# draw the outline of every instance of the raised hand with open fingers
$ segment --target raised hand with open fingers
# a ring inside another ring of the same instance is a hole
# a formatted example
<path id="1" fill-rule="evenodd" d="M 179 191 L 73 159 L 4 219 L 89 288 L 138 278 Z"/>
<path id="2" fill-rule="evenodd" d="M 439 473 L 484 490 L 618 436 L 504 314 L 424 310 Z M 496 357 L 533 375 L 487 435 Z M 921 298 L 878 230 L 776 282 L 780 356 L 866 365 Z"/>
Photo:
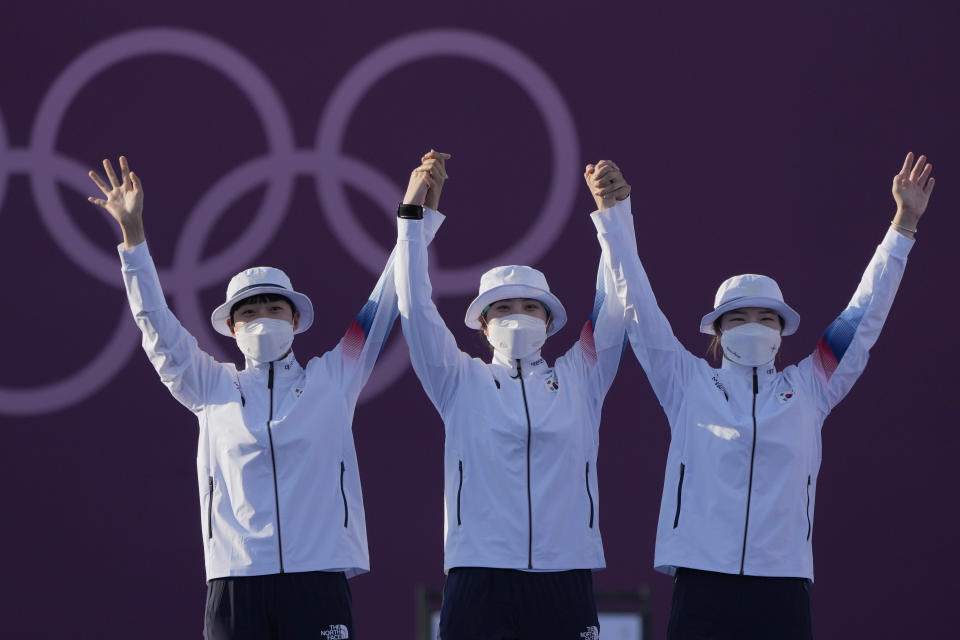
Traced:
<path id="1" fill-rule="evenodd" d="M 614 206 L 616 202 L 624 200 L 630 195 L 631 187 L 625 180 L 619 168 L 616 164 L 608 160 L 601 160 L 596 164 L 587 164 L 585 170 L 584 177 L 597 205 L 598 210 L 608 209 Z"/>
<path id="2" fill-rule="evenodd" d="M 109 185 L 94 171 L 89 172 L 90 177 L 106 198 L 89 197 L 87 200 L 105 209 L 119 224 L 123 233 L 126 246 L 130 248 L 144 241 L 144 236 L 142 219 L 143 199 L 143 189 L 140 180 L 130 169 L 127 160 L 123 155 L 119 157 L 122 180 L 118 178 L 109 159 L 103 159 L 103 165 Z"/>
<path id="3" fill-rule="evenodd" d="M 936 183 L 932 175 L 932 164 L 928 163 L 926 156 L 922 155 L 914 162 L 913 152 L 907 154 L 901 170 L 893 179 L 892 192 L 897 205 L 897 210 L 893 222 L 896 228 L 916 230 L 918 221 L 926 209 L 931 194 Z"/>

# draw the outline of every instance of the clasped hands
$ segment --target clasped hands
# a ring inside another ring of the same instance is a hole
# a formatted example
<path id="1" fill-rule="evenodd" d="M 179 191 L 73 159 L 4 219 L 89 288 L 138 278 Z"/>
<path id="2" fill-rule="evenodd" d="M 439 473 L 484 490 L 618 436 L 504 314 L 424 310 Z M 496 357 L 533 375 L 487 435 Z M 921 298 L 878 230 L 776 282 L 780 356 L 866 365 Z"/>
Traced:
<path id="1" fill-rule="evenodd" d="M 438 210 L 440 196 L 443 186 L 448 177 L 445 164 L 452 155 L 432 149 L 421 157 L 421 164 L 412 171 L 403 203 L 419 205 Z M 618 166 L 610 160 L 601 160 L 595 164 L 586 164 L 584 178 L 599 210 L 609 209 L 619 201 L 625 200 L 631 192 L 631 187 L 625 180 Z"/>

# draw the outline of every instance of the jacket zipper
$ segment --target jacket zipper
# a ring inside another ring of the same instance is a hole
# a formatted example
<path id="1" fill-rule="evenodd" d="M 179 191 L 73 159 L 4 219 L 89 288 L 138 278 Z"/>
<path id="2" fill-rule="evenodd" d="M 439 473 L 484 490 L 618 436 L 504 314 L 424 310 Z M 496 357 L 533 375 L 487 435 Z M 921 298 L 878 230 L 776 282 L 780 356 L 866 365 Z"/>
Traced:
<path id="1" fill-rule="evenodd" d="M 459 480 L 457 498 L 457 522 L 458 526 L 462 526 L 461 515 L 461 497 L 463 481 L 463 466 L 462 459 L 458 461 L 459 476 Z"/>
<path id="2" fill-rule="evenodd" d="M 280 572 L 284 574 L 282 547 L 282 542 L 277 477 L 274 446 L 272 435 L 271 423 L 273 418 L 273 400 L 274 372 L 274 363 L 270 361 L 268 376 L 268 386 L 270 399 L 269 412 L 269 416 L 267 424 L 267 429 L 269 441 L 273 476 L 275 500 L 276 518 Z"/>
<path id="3" fill-rule="evenodd" d="M 213 497 L 214 481 L 212 476 L 208 476 L 208 487 L 209 491 L 208 498 L 208 539 L 212 539 L 212 519 Z"/>
<path id="4" fill-rule="evenodd" d="M 808 524 L 808 529 L 806 538 L 809 542 L 812 531 L 812 524 L 810 516 L 810 497 L 811 475 L 808 475 L 807 488 L 807 503 L 806 512 Z"/>
<path id="5" fill-rule="evenodd" d="M 676 511 L 673 526 L 675 530 L 678 526 L 681 508 L 682 488 L 685 472 L 685 463 L 680 463 L 680 474 L 678 484 L 677 492 Z"/>
<path id="6" fill-rule="evenodd" d="M 757 368 L 753 366 L 753 389 L 752 410 L 753 432 L 749 472 L 748 489 L 745 520 L 740 570 L 740 575 L 744 574 L 745 555 L 746 551 L 751 496 L 757 434 L 756 405 L 756 401 L 758 393 L 758 385 Z"/>
<path id="7" fill-rule="evenodd" d="M 344 528 L 348 527 L 348 505 L 344 487 L 345 464 L 343 460 L 340 463 L 340 489 L 343 501 L 344 509 Z"/>
<path id="8" fill-rule="evenodd" d="M 533 569 L 532 558 L 532 502 L 531 479 L 531 450 L 532 431 L 528 405 L 525 389 L 525 385 L 522 373 L 521 361 L 517 358 L 517 376 L 520 380 L 527 424 L 527 445 L 526 449 L 527 475 L 528 520 L 528 569 Z"/>
<path id="9" fill-rule="evenodd" d="M 591 492 L 590 493 L 589 476 L 589 472 L 590 466 L 588 460 L 586 463 L 586 488 L 590 506 L 589 521 L 589 528 L 593 529 L 594 519 L 594 504 Z"/>

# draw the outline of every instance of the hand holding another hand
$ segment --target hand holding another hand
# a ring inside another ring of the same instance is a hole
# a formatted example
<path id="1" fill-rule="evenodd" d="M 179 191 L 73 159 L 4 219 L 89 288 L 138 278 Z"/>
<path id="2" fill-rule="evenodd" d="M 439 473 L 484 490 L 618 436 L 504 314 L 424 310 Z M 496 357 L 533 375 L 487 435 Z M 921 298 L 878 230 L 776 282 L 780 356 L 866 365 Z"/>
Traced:
<path id="1" fill-rule="evenodd" d="M 596 165 L 587 163 L 584 177 L 593 196 L 598 210 L 604 210 L 613 207 L 617 201 L 625 200 L 630 194 L 631 188 L 625 180 L 620 170 L 614 162 L 607 160 L 600 160 Z"/>
<path id="2" fill-rule="evenodd" d="M 415 169 L 411 174 L 406 193 L 403 200 L 403 204 L 411 204 L 422 205 L 431 209 L 438 210 L 441 191 L 448 175 L 445 169 L 445 161 L 450 158 L 450 154 L 431 150 L 421 158 L 421 165 Z"/>

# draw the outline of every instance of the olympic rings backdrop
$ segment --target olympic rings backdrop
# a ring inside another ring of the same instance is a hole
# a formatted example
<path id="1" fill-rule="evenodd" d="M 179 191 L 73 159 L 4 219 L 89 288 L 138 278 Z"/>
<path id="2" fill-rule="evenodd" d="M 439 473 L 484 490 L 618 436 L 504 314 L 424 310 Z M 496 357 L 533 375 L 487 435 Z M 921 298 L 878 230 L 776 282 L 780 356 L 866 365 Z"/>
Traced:
<path id="1" fill-rule="evenodd" d="M 237 51 L 208 35 L 183 29 L 159 28 L 131 30 L 106 40 L 79 54 L 51 85 L 38 110 L 29 149 L 6 149 L 8 173 L 27 173 L 42 222 L 59 249 L 85 274 L 120 289 L 113 247 L 96 247 L 73 221 L 57 191 L 56 180 L 82 193 L 89 191 L 88 167 L 56 152 L 56 137 L 65 113 L 86 82 L 120 62 L 143 55 L 181 56 L 209 66 L 236 83 L 255 110 L 265 135 L 269 153 L 247 161 L 213 183 L 191 210 L 174 249 L 174 264 L 160 273 L 167 293 L 173 296 L 182 323 L 205 344 L 215 344 L 206 311 L 199 306 L 198 290 L 225 282 L 268 246 L 283 223 L 293 197 L 293 181 L 299 174 L 314 177 L 318 198 L 334 238 L 358 265 L 378 277 L 389 252 L 367 233 L 354 214 L 343 185 L 354 186 L 381 207 L 387 220 L 393 219 L 401 185 L 374 167 L 344 153 L 343 140 L 351 114 L 370 86 L 399 66 L 434 56 L 459 56 L 489 64 L 529 91 L 550 135 L 551 179 L 543 207 L 535 223 L 487 262 L 508 264 L 538 261 L 557 239 L 572 205 L 579 154 L 572 116 L 553 82 L 535 63 L 509 44 L 477 32 L 443 29 L 414 32 L 386 43 L 356 64 L 334 90 L 319 123 L 314 149 L 296 149 L 291 123 L 279 95 L 259 68 Z M 70 407 L 102 389 L 123 367 L 140 338 L 125 312 L 106 348 L 78 372 L 50 384 L 28 389 L 0 389 L 0 406 L 6 415 L 44 414 Z M 232 203 L 262 181 L 269 180 L 265 196 L 252 220 L 228 248 L 204 260 L 201 255 L 204 244 Z M 437 294 L 468 294 L 476 288 L 477 266 L 435 270 L 433 287 Z M 375 382 L 366 389 L 368 397 L 392 383 L 405 368 L 402 343 L 397 342 L 380 364 Z M 216 345 L 212 352 L 222 359 L 231 359 Z"/>
<path id="2" fill-rule="evenodd" d="M 960 19 L 949 3 L 914 12 L 895 8 L 817 13 L 743 2 L 735 8 L 598 5 L 562 12 L 547 2 L 463 8 L 353 2 L 350 7 L 221 8 L 176 2 L 143 9 L 111 0 L 92 8 L 13 3 L 0 27 L 0 269 L 7 284 L 0 336 L 0 433 L 8 584 L 0 635 L 12 638 L 175 638 L 199 636 L 204 588 L 194 477 L 196 421 L 167 394 L 144 356 L 122 292 L 115 222 L 84 200 L 95 192 L 86 171 L 125 153 L 144 183 L 146 233 L 171 307 L 205 350 L 223 360 L 238 360 L 237 348 L 211 330 L 208 319 L 233 274 L 256 263 L 280 266 L 315 303 L 318 323 L 294 345 L 301 362 L 332 347 L 363 303 L 393 246 L 395 207 L 420 154 L 432 147 L 454 154 L 440 209 L 449 216 L 431 250 L 431 276 L 437 305 L 464 349 L 482 357 L 485 345 L 459 321 L 483 271 L 496 264 L 531 264 L 543 270 L 574 320 L 547 345 L 549 360 L 566 350 L 589 311 L 599 249 L 588 217 L 593 205 L 581 178 L 584 163 L 614 158 L 633 187 L 640 250 L 660 302 L 680 339 L 695 353 L 706 350 L 695 326 L 725 276 L 751 270 L 774 275 L 803 319 L 799 333 L 784 344 L 784 364 L 803 357 L 851 293 L 893 210 L 889 183 L 908 149 L 930 155 L 939 182 L 890 320 L 862 380 L 826 423 L 815 546 L 814 620 L 821 637 L 935 637 L 945 635 L 957 568 L 955 366 L 957 301 L 952 241 L 957 233 L 960 92 L 951 80 L 960 49 L 953 36 Z M 413 376 L 398 325 L 361 399 L 355 422 L 370 536 L 372 573 L 352 582 L 360 634 L 369 638 L 413 638 L 416 586 L 442 587 L 442 424 Z M 668 434 L 665 419 L 629 349 L 605 405 L 600 465 L 608 569 L 595 575 L 598 590 L 651 587 L 654 638 L 664 633 L 671 580 L 652 571 L 653 544 Z"/>

